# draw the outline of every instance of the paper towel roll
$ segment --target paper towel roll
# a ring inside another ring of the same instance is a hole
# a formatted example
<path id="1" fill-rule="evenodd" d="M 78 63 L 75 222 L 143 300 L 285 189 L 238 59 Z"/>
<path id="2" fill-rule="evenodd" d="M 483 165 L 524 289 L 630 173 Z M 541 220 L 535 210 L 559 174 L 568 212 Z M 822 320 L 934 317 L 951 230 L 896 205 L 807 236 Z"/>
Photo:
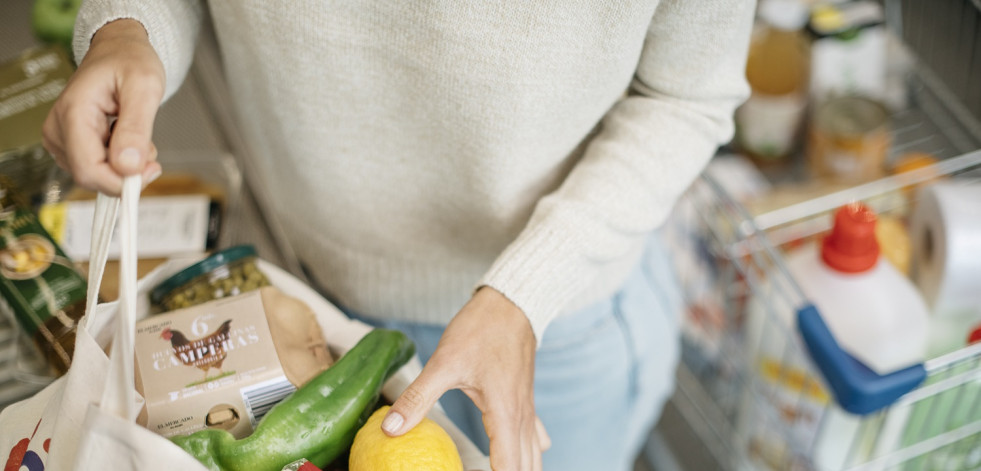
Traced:
<path id="1" fill-rule="evenodd" d="M 911 220 L 910 229 L 913 249 L 912 278 L 919 287 L 933 314 L 937 316 L 961 316 L 981 315 L 981 180 L 973 179 L 938 181 L 920 190 Z M 965 340 L 968 333 L 966 330 L 963 334 Z"/>

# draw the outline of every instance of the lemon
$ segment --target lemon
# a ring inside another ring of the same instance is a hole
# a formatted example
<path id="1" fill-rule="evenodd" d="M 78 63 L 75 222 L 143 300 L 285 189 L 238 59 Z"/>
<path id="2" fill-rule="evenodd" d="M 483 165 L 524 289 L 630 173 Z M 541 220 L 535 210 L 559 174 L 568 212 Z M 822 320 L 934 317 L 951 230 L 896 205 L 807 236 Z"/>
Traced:
<path id="1" fill-rule="evenodd" d="M 372 414 L 366 423 L 357 433 L 350 451 L 349 471 L 462 471 L 463 466 L 455 445 L 445 430 L 432 420 L 426 418 L 411 430 L 400 437 L 389 437 L 381 430 L 381 423 L 390 407 L 384 406 Z"/>

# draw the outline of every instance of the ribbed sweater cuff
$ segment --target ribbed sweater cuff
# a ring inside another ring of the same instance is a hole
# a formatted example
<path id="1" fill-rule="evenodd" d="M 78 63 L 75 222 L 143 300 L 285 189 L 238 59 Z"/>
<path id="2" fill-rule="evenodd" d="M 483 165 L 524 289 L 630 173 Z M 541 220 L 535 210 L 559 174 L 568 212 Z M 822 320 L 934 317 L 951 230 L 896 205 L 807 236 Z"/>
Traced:
<path id="1" fill-rule="evenodd" d="M 134 0 L 86 0 L 79 11 L 74 32 L 73 45 L 76 61 L 80 62 L 88 52 L 92 38 L 96 32 L 106 24 L 119 19 L 128 18 L 138 21 L 143 25 L 147 32 L 149 40 L 164 66 L 166 74 L 166 86 L 164 101 L 173 95 L 181 85 L 192 60 L 202 13 L 197 1 L 156 0 L 152 1 Z"/>
<path id="2" fill-rule="evenodd" d="M 577 232 L 552 224 L 535 224 L 529 226 L 498 258 L 477 286 L 489 286 L 497 290 L 519 307 L 528 318 L 539 345 L 548 324 L 563 311 L 567 304 L 591 282 L 592 278 L 589 274 L 594 272 L 583 259 L 582 239 L 574 236 Z"/>

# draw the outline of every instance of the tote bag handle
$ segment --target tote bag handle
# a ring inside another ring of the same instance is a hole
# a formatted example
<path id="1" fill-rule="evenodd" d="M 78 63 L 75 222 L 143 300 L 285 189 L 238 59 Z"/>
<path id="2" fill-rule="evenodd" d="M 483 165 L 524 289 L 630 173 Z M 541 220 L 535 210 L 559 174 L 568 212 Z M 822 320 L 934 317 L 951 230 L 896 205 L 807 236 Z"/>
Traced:
<path id="1" fill-rule="evenodd" d="M 124 177 L 121 197 L 111 197 L 100 193 L 96 200 L 89 262 L 86 313 L 78 326 L 92 333 L 91 326 L 102 324 L 107 319 L 95 319 L 100 313 L 96 308 L 117 215 L 119 220 L 120 259 L 118 308 L 115 312 L 115 326 L 109 360 L 109 368 L 99 408 L 105 412 L 130 422 L 134 422 L 138 411 L 136 404 L 134 361 L 134 344 L 137 303 L 136 236 L 138 204 L 142 184 L 140 175 Z M 112 311 L 101 310 L 101 315 L 112 315 Z"/>
<path id="2" fill-rule="evenodd" d="M 80 322 L 80 327 L 89 330 L 92 324 L 92 320 L 96 315 L 96 307 L 109 252 L 109 248 L 119 207 L 119 198 L 99 193 L 96 200 L 90 245 L 90 256 L 88 270 L 87 302 L 84 315 Z"/>

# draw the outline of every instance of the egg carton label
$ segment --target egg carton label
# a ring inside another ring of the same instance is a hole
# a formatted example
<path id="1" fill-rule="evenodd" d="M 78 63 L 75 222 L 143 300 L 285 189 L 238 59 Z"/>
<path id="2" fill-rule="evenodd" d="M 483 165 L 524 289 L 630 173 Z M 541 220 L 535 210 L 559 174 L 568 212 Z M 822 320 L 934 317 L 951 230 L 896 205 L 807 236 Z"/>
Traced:
<path id="1" fill-rule="evenodd" d="M 136 344 L 137 382 L 147 404 L 138 421 L 151 430 L 164 436 L 183 435 L 207 428 L 225 429 L 239 438 L 249 435 L 267 410 L 295 389 L 285 376 L 271 336 L 261 296 L 257 290 L 237 296 L 221 299 L 188 308 L 150 317 L 136 324 Z"/>

